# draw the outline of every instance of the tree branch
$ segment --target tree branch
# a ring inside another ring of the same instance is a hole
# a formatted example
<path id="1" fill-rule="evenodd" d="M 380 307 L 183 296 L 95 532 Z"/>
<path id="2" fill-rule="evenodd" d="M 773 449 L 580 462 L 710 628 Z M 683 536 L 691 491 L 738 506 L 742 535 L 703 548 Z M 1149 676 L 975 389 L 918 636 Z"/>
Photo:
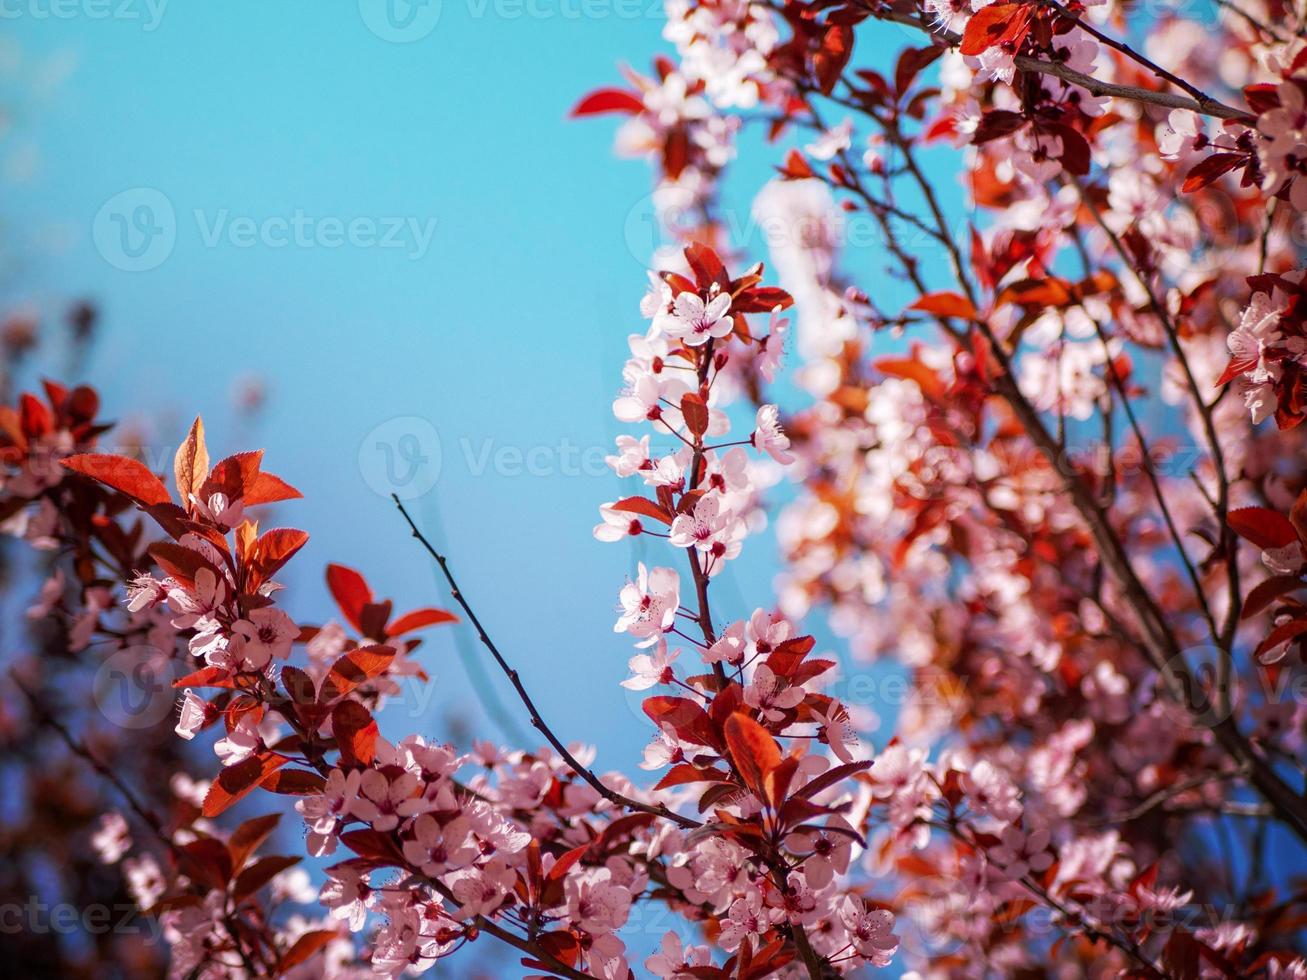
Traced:
<path id="1" fill-rule="evenodd" d="M 488 635 L 476 614 L 464 596 L 451 572 L 447 558 L 439 553 L 418 528 L 397 495 L 392 494 L 392 499 L 411 530 L 412 535 L 437 562 L 451 590 L 451 594 L 467 616 L 479 638 L 510 682 L 528 712 L 531 723 L 558 753 L 573 772 L 614 805 L 669 820 L 686 829 L 696 828 L 703 825 L 698 821 L 675 812 L 663 804 L 651 805 L 629 798 L 605 785 L 594 772 L 580 763 L 543 720 L 523 684 L 517 671 L 509 665 Z"/>

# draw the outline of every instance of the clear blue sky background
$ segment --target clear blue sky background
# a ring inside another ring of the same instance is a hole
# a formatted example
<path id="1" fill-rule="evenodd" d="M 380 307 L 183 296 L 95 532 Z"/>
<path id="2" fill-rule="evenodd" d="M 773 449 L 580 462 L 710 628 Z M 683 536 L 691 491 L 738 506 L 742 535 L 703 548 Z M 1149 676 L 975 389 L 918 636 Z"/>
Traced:
<path id="1" fill-rule="evenodd" d="M 90 295 L 103 309 L 103 328 L 87 370 L 115 416 L 154 419 L 157 451 L 170 452 L 194 413 L 204 414 L 217 453 L 265 445 L 268 466 L 301 488 L 308 499 L 281 507 L 276 521 L 309 529 L 313 539 L 286 577 L 290 607 L 305 620 L 330 612 L 320 571 L 328 560 L 357 566 L 401 609 L 446 598 L 391 505 L 378 440 L 427 456 L 438 432 L 441 466 L 433 490 L 413 501 L 415 513 L 447 547 L 469 596 L 563 738 L 597 741 L 600 765 L 630 769 L 651 729 L 620 686 L 631 647 L 611 631 L 617 592 L 633 563 L 631 549 L 592 541 L 597 505 L 620 494 L 617 478 L 594 465 L 619 429 L 610 412 L 629 333 L 644 328 L 637 311 L 650 237 L 647 167 L 612 157 L 613 120 L 570 122 L 565 113 L 584 90 L 616 81 L 618 60 L 643 66 L 663 44 L 661 4 L 623 0 L 534 0 L 535 18 L 516 0 L 445 0 L 429 33 L 431 6 L 418 11 L 410 43 L 390 42 L 382 7 L 300 1 L 166 4 L 156 23 L 144 0 L 128 0 L 129 19 L 98 19 L 93 0 L 60 19 L 42 2 L 24 0 L 8 24 L 5 86 L 15 117 L 5 164 L 21 193 L 5 207 L 9 245 L 22 257 L 21 274 L 4 285 L 11 297 L 53 310 L 72 293 Z M 451 711 L 483 736 L 496 734 L 479 712 L 448 631 L 429 639 L 423 661 L 435 679 L 434 699 L 391 708 L 384 728 L 447 737 Z M 330 246 L 331 226 L 315 223 L 310 245 L 282 244 L 285 229 L 266 222 L 300 215 L 312 220 L 404 220 L 402 247 Z M 719 586 L 720 620 L 772 602 L 773 544 L 761 539 Z M 270 401 L 253 434 L 233 419 L 232 385 L 250 373 L 266 380 Z M 135 270 L 121 243 L 140 244 L 134 207 L 153 202 L 163 235 Z M 738 184 L 751 190 L 768 178 L 771 153 L 755 155 Z M 271 229 L 273 240 L 243 240 L 242 220 Z M 537 449 L 533 475 L 513 452 Z M 735 202 L 739 221 L 749 214 L 746 196 Z"/>

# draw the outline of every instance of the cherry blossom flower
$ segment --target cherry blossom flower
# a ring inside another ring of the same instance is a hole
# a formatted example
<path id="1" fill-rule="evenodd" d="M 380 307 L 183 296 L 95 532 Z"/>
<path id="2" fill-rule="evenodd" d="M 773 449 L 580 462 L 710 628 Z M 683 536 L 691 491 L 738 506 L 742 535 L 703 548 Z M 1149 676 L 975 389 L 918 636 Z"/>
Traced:
<path id="1" fill-rule="evenodd" d="M 644 961 L 645 968 L 652 974 L 665 980 L 678 980 L 687 975 L 692 968 L 711 964 L 711 951 L 705 946 L 696 946 L 684 947 L 680 937 L 674 930 L 664 934 L 659 946 L 659 951 Z"/>
<path id="2" fill-rule="evenodd" d="M 119 811 L 111 811 L 101 815 L 98 828 L 91 838 L 91 842 L 101 862 L 107 864 L 117 864 L 132 846 L 132 840 L 127 822 Z"/>
<path id="3" fill-rule="evenodd" d="M 801 686 L 791 686 L 778 679 L 766 664 L 759 664 L 744 692 L 744 703 L 760 711 L 768 721 L 779 722 L 784 719 L 786 711 L 793 709 L 802 701 L 806 693 Z"/>
<path id="4" fill-rule="evenodd" d="M 688 346 L 699 346 L 711 339 L 727 337 L 734 328 L 734 322 L 728 314 L 731 306 L 731 297 L 725 293 L 715 293 L 706 303 L 698 294 L 686 292 L 677 296 L 674 303 L 673 314 L 663 325 L 664 332 L 673 337 L 684 340 Z"/>
<path id="5" fill-rule="evenodd" d="M 626 537 L 639 535 L 643 530 L 643 526 L 637 515 L 624 511 L 619 511 L 611 504 L 600 505 L 600 513 L 604 523 L 595 526 L 593 534 L 598 541 L 613 542 L 621 540 Z"/>
<path id="6" fill-rule="evenodd" d="M 779 411 L 775 405 L 765 404 L 757 410 L 756 427 L 751 439 L 753 443 L 758 449 L 767 453 L 778 463 L 785 465 L 793 462 L 794 458 L 788 451 L 790 447 L 790 441 L 781 428 L 779 421 Z"/>
<path id="7" fill-rule="evenodd" d="M 185 740 L 193 739 L 195 735 L 210 719 L 208 702 L 201 698 L 188 688 L 184 691 L 179 710 L 179 719 L 175 729 L 176 733 Z"/>
<path id="8" fill-rule="evenodd" d="M 670 542 L 674 547 L 694 548 L 702 552 L 709 552 L 718 541 L 718 535 L 728 527 L 731 519 L 730 515 L 721 513 L 719 495 L 707 492 L 697 500 L 691 513 L 680 513 L 674 520 L 670 529 Z"/>
<path id="9" fill-rule="evenodd" d="M 672 664 L 679 656 L 680 650 L 675 650 L 668 653 L 665 644 L 659 644 L 651 655 L 639 654 L 630 659 L 628 666 L 634 676 L 622 682 L 622 686 L 631 690 L 645 690 L 658 684 L 670 684 L 675 676 Z"/>
<path id="10" fill-rule="evenodd" d="M 840 908 L 840 919 L 847 930 L 854 948 L 874 966 L 887 966 L 898 947 L 898 941 L 893 932 L 895 919 L 893 913 L 883 909 L 867 909 L 861 901 L 852 896 L 846 896 Z"/>
<path id="11" fill-rule="evenodd" d="M 679 603 L 679 577 L 674 569 L 659 566 L 649 571 L 641 562 L 638 566 L 637 579 L 623 587 L 620 594 L 622 613 L 614 627 L 614 632 L 626 632 L 650 645 L 673 625 Z"/>

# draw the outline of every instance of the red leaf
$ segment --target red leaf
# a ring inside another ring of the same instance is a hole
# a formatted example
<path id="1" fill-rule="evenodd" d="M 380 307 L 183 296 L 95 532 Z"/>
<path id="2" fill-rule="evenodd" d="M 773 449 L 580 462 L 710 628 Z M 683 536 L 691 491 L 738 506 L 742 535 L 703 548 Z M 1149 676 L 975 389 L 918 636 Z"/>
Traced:
<path id="1" fill-rule="evenodd" d="M 211 837 L 202 837 L 181 846 L 183 856 L 180 862 L 183 872 L 215 889 L 224 889 L 229 881 L 234 870 L 227 847 L 221 842 Z"/>
<path id="2" fill-rule="evenodd" d="M 260 787 L 270 792 L 286 795 L 312 795 L 320 792 L 325 784 L 323 777 L 316 773 L 298 769 L 283 769 L 271 773 L 260 782 Z"/>
<path id="3" fill-rule="evenodd" d="M 709 411 L 703 399 L 696 392 L 687 392 L 682 397 L 680 407 L 688 428 L 696 437 L 700 437 L 707 432 L 709 421 Z"/>
<path id="4" fill-rule="evenodd" d="M 301 858 L 293 856 L 269 856 L 260 859 L 244 870 L 237 877 L 232 892 L 233 898 L 238 901 L 253 894 L 266 885 L 279 873 L 299 863 Z"/>
<path id="5" fill-rule="evenodd" d="M 1276 599 L 1290 592 L 1304 587 L 1304 582 L 1296 576 L 1278 575 L 1264 580 L 1250 591 L 1244 602 L 1240 618 L 1247 619 L 1259 614 Z"/>
<path id="6" fill-rule="evenodd" d="M 908 310 L 918 310 L 940 316 L 976 320 L 978 315 L 974 305 L 965 297 L 952 291 L 940 291 L 924 295 L 909 306 Z"/>
<path id="7" fill-rule="evenodd" d="M 566 874 L 582 857 L 590 847 L 590 843 L 588 842 L 561 855 L 550 869 L 546 877 L 547 882 L 561 881 Z"/>
<path id="8" fill-rule="evenodd" d="M 106 454 L 81 454 L 62 459 L 62 465 L 71 470 L 91 478 L 130 497 L 139 504 L 146 507 L 171 502 L 171 496 L 163 482 L 142 463 L 128 457 Z"/>
<path id="9" fill-rule="evenodd" d="M 344 616 L 356 630 L 362 630 L 361 615 L 364 606 L 372 602 L 372 593 L 361 573 L 339 564 L 329 564 L 326 571 L 328 587 Z"/>
<path id="10" fill-rule="evenodd" d="M 201 418 L 197 416 L 192 425 L 186 441 L 178 449 L 174 459 L 174 476 L 179 497 L 186 507 L 192 494 L 198 493 L 208 475 L 209 461 L 204 435 L 204 427 Z"/>
<path id="11" fill-rule="evenodd" d="M 915 358 L 882 358 L 874 362 L 874 366 L 880 371 L 888 376 L 914 381 L 928 399 L 939 401 L 946 392 L 946 386 L 933 369 Z"/>
<path id="12" fill-rule="evenodd" d="M 979 145 L 995 139 L 1010 135 L 1026 124 L 1027 120 L 1023 114 L 1007 110 L 992 110 L 984 113 L 981 118 L 973 135 L 972 142 Z"/>
<path id="13" fill-rule="evenodd" d="M 895 70 L 895 88 L 901 97 L 905 93 L 920 72 L 940 57 L 946 49 L 941 45 L 933 45 L 923 48 L 905 48 L 899 56 Z"/>
<path id="14" fill-rule="evenodd" d="M 695 275 L 699 289 L 706 289 L 715 283 L 724 289 L 728 286 L 730 281 L 723 264 L 715 251 L 706 245 L 695 242 L 685 248 L 684 253 L 687 263 Z"/>
<path id="15" fill-rule="evenodd" d="M 733 300 L 731 308 L 733 313 L 770 313 L 778 309 L 783 310 L 793 305 L 793 297 L 786 291 L 776 287 L 755 286 L 743 292 Z"/>
<path id="16" fill-rule="evenodd" d="M 1198 163 L 1188 171 L 1181 188 L 1182 192 L 1188 193 L 1209 185 L 1221 176 L 1237 167 L 1247 159 L 1245 155 L 1238 153 L 1219 153 L 1214 153 Z"/>
<path id="17" fill-rule="evenodd" d="M 1282 624 L 1274 629 L 1259 645 L 1254 652 L 1254 656 L 1258 656 L 1302 635 L 1307 632 L 1307 619 L 1294 619 Z"/>
<path id="18" fill-rule="evenodd" d="M 976 56 L 993 46 L 1004 42 L 1018 40 L 1024 33 L 1029 20 L 1030 10 L 1022 4 L 1006 3 L 987 6 L 974 14 L 967 23 L 960 47 L 961 54 Z"/>
<path id="19" fill-rule="evenodd" d="M 582 98 L 573 108 L 569 115 L 574 118 L 617 112 L 631 114 L 637 114 L 643 111 L 643 102 L 638 95 L 627 90 L 608 88 L 603 88 L 594 91 Z"/>
<path id="20" fill-rule="evenodd" d="M 1059 159 L 1064 169 L 1073 176 L 1083 176 L 1088 174 L 1091 166 L 1091 148 L 1086 138 L 1080 131 L 1069 125 L 1060 125 L 1052 127 L 1060 138 L 1062 143 L 1062 152 Z"/>
<path id="21" fill-rule="evenodd" d="M 230 674 L 224 667 L 208 666 L 187 675 L 173 682 L 173 688 L 199 687 L 233 688 L 235 683 Z"/>
<path id="22" fill-rule="evenodd" d="M 641 707 L 657 726 L 669 725 L 682 740 L 701 745 L 716 746 L 719 741 L 707 714 L 699 704 L 686 698 L 659 695 L 646 698 Z"/>
<path id="23" fill-rule="evenodd" d="M 640 514 L 670 525 L 673 519 L 671 514 L 655 502 L 640 496 L 632 496 L 619 501 L 611 506 L 618 511 Z"/>
<path id="24" fill-rule="evenodd" d="M 406 613 L 396 619 L 386 627 L 387 637 L 394 638 L 426 627 L 448 623 L 455 623 L 459 621 L 456 615 L 449 611 L 433 608 L 424 608 Z"/>
<path id="25" fill-rule="evenodd" d="M 30 437 L 39 437 L 49 434 L 53 428 L 53 418 L 48 408 L 34 396 L 28 393 L 23 393 L 19 400 L 21 424 L 23 432 Z"/>
<path id="26" fill-rule="evenodd" d="M 766 778 L 780 764 L 781 754 L 775 739 L 758 723 L 742 712 L 735 712 L 727 720 L 724 727 L 726 741 L 734 767 L 752 793 L 760 800 L 767 800 Z"/>
<path id="27" fill-rule="evenodd" d="M 211 785 L 203 803 L 202 814 L 206 817 L 215 817 L 233 805 L 251 791 L 265 778 L 290 761 L 288 757 L 273 753 L 262 753 L 223 769 Z"/>
<path id="28" fill-rule="evenodd" d="M 279 822 L 280 814 L 274 813 L 244 821 L 234 832 L 228 840 L 228 848 L 231 854 L 233 868 L 240 869 L 244 867 L 249 857 L 266 839 Z"/>
<path id="29" fill-rule="evenodd" d="M 206 501 L 215 493 L 224 493 L 229 501 L 241 500 L 246 502 L 248 493 L 257 480 L 262 459 L 263 451 L 250 451 L 236 454 L 225 458 L 212 467 L 197 496 Z"/>
<path id="30" fill-rule="evenodd" d="M 338 704 L 332 712 L 333 732 L 336 736 L 342 761 L 347 764 L 359 763 L 369 766 L 375 757 L 375 745 L 380 731 L 371 713 L 359 702 L 347 700 Z"/>
<path id="31" fill-rule="evenodd" d="M 873 763 L 869 760 L 849 763 L 835 767 L 818 776 L 807 783 L 794 795 L 799 798 L 809 798 L 824 790 L 834 786 L 857 773 L 871 768 Z"/>
<path id="32" fill-rule="evenodd" d="M 301 935 L 294 944 L 280 960 L 279 969 L 283 974 L 304 963 L 328 945 L 338 937 L 339 933 L 329 930 L 315 930 Z"/>
<path id="33" fill-rule="evenodd" d="M 323 684 L 320 700 L 325 704 L 351 691 L 368 680 L 381 675 L 390 667 L 395 655 L 395 650 L 387 646 L 367 646 L 354 649 L 342 656 L 333 663 Z"/>
<path id="34" fill-rule="evenodd" d="M 1244 95 L 1252 112 L 1260 115 L 1280 106 L 1280 101 L 1276 84 L 1271 83 L 1258 83 L 1244 87 Z"/>
<path id="35" fill-rule="evenodd" d="M 1264 549 L 1285 547 L 1298 540 L 1297 533 L 1288 518 L 1278 512 L 1266 508 L 1256 507 L 1247 507 L 1228 512 L 1228 522 L 1231 529 L 1260 548 Z"/>
<path id="36" fill-rule="evenodd" d="M 682 763 L 674 766 L 663 776 L 655 786 L 654 790 L 660 790 L 680 785 L 684 785 L 699 782 L 724 782 L 729 778 L 728 774 L 714 768 L 702 769 L 693 765 Z"/>
<path id="37" fill-rule="evenodd" d="M 814 73 L 823 94 L 827 95 L 831 93 L 851 58 L 854 35 L 852 27 L 845 25 L 833 25 L 828 28 L 822 39 L 820 48 L 813 56 Z"/>
<path id="38" fill-rule="evenodd" d="M 149 546 L 147 550 L 150 555 L 168 575 L 189 586 L 193 585 L 198 571 L 206 569 L 213 573 L 218 580 L 222 580 L 224 574 L 196 550 L 166 541 L 159 541 Z"/>
<path id="39" fill-rule="evenodd" d="M 255 582 L 246 582 L 246 590 L 251 592 L 281 569 L 308 540 L 309 535 L 302 530 L 286 528 L 276 528 L 268 531 L 259 538 L 256 546 L 253 568 Z"/>
<path id="40" fill-rule="evenodd" d="M 244 501 L 246 505 L 257 505 L 302 498 L 302 493 L 276 475 L 259 471 L 245 488 Z"/>

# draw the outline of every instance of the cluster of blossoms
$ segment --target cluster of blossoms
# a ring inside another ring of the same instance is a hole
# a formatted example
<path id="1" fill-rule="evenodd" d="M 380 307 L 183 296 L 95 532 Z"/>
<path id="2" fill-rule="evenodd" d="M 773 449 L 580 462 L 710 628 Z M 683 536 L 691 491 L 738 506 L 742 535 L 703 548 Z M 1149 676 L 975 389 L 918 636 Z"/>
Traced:
<path id="1" fill-rule="evenodd" d="M 900 956 L 927 977 L 1041 973 L 1188 977 L 1305 975 L 1300 934 L 1280 913 L 1303 904 L 1258 842 L 1282 825 L 1288 851 L 1307 839 L 1300 771 L 1307 712 L 1293 692 L 1304 672 L 1307 479 L 1301 468 L 1302 213 L 1307 204 L 1307 60 L 1301 12 L 1271 2 L 1225 5 L 1210 19 L 1104 5 L 931 0 L 905 5 L 785 4 L 750 55 L 732 5 L 669 5 L 669 21 L 723 26 L 671 34 L 685 72 L 711 92 L 730 88 L 735 64 L 756 80 L 737 126 L 762 125 L 776 146 L 776 177 L 756 191 L 754 210 L 782 285 L 793 296 L 798 380 L 811 403 L 786 418 L 799 494 L 775 522 L 785 559 L 777 614 L 767 614 L 700 650 L 704 662 L 749 665 L 764 621 L 790 626 L 821 610 L 860 661 L 892 657 L 911 674 L 891 740 L 867 775 L 868 794 L 846 818 L 869 842 L 860 859 L 875 893 L 912 922 Z M 633 684 L 678 683 L 677 594 L 668 578 L 655 614 L 656 650 L 633 661 Z M 895 284 L 860 290 L 840 245 L 859 221 L 871 226 Z M 957 220 L 927 152 L 953 145 L 972 224 Z M 783 720 L 790 686 L 765 674 L 754 702 Z M 706 199 L 694 239 L 723 241 L 717 198 Z M 884 51 L 874 20 L 894 22 L 922 44 Z M 738 386 L 762 407 L 772 378 L 748 366 Z M 1234 855 L 1212 855 L 1211 834 L 1231 835 Z M 733 58 L 715 70 L 707 51 L 729 46 Z M 855 703 L 839 710 L 856 727 L 868 714 Z M 669 737 L 655 759 L 686 752 Z M 1071 941 L 1048 942 L 1049 925 Z"/>
<path id="2" fill-rule="evenodd" d="M 637 578 L 622 590 L 616 630 L 630 635 L 639 651 L 630 661 L 629 689 L 668 691 L 647 696 L 643 710 L 659 727 L 642 767 L 666 771 L 656 788 L 697 794 L 700 813 L 711 807 L 731 829 L 722 837 L 695 835 L 676 841 L 667 881 L 726 919 L 717 942 L 730 953 L 747 941 L 770 948 L 790 934 L 810 971 L 886 964 L 897 946 L 889 910 L 868 907 L 847 872 L 865 840 L 861 829 L 869 792 L 864 783 L 847 803 L 834 807 L 848 779 L 872 765 L 854 757 L 858 744 L 844 706 L 820 690 L 833 661 L 807 657 L 815 645 L 785 618 L 764 609 L 717 630 L 708 601 L 712 577 L 739 555 L 756 509 L 756 465 L 745 447 L 779 465 L 794 461 L 775 405 L 758 406 L 748 439 L 730 440 L 727 368 L 736 357 L 771 360 L 779 356 L 780 312 L 792 302 L 787 293 L 760 286 L 761 266 L 733 279 L 712 249 L 695 243 L 684 250 L 686 273 L 655 274 L 641 309 L 651 322 L 646 334 L 631 337 L 625 389 L 612 406 L 618 420 L 644 424 L 651 432 L 620 436 L 609 464 L 620 477 L 642 481 L 645 492 L 603 505 L 595 536 L 607 542 L 645 535 L 661 538 L 687 561 L 687 581 L 672 566 L 640 567 Z M 770 334 L 754 338 L 747 315 L 770 313 Z M 675 934 L 670 934 L 659 963 L 674 957 Z M 677 447 L 664 455 L 653 448 L 660 441 Z M 849 807 L 864 810 L 852 823 L 845 814 Z M 686 960 L 674 968 L 687 969 L 699 961 Z M 784 757 L 778 741 L 792 740 Z"/>
<path id="3" fill-rule="evenodd" d="M 479 742 L 469 754 L 415 735 L 383 739 L 375 715 L 401 685 L 427 680 L 417 657 L 418 632 L 457 619 L 444 609 L 424 608 L 397 615 L 357 570 L 329 564 L 326 579 L 342 621 L 302 625 L 284 609 L 278 576 L 309 539 L 300 529 L 260 527 L 257 514 L 300 493 L 262 466 L 262 452 L 242 453 L 211 463 L 198 418 L 175 455 L 171 487 L 134 456 L 98 452 L 97 399 L 91 390 L 47 385 L 48 406 L 29 394 L 3 412 L 6 529 L 39 547 L 70 551 L 81 590 L 69 588 L 69 567 L 57 562 L 36 615 L 68 615 L 67 651 L 104 650 L 127 668 L 179 675 L 174 745 L 208 743 L 216 756 L 154 798 L 141 797 L 94 749 L 51 718 L 34 692 L 31 704 L 90 768 L 109 777 L 131 806 L 106 814 L 89 841 L 105 864 L 120 865 L 126 890 L 168 941 L 170 975 L 212 977 L 414 975 L 487 934 L 522 952 L 524 965 L 550 975 L 626 980 L 635 970 L 622 931 L 637 903 L 658 899 L 701 928 L 705 944 L 687 947 L 673 930 L 642 966 L 659 976 L 823 976 L 888 963 L 897 947 L 892 916 L 850 875 L 865 838 L 871 759 L 859 759 L 845 709 L 818 688 L 834 662 L 809 657 L 815 642 L 766 610 L 714 633 L 709 584 L 757 521 L 758 465 L 793 461 L 775 406 L 760 406 L 749 438 L 727 443 L 731 358 L 776 369 L 787 293 L 762 284 L 761 266 L 733 279 L 713 250 L 698 245 L 685 251 L 687 274 L 656 275 L 643 307 L 653 326 L 633 343 L 617 417 L 650 425 L 653 433 L 620 439 L 613 469 L 642 480 L 650 493 L 603 506 L 600 539 L 656 534 L 687 557 L 698 608 L 682 604 L 680 575 L 669 566 L 645 570 L 622 590 L 619 628 L 638 642 L 628 689 L 665 688 L 644 701 L 657 734 L 641 765 L 664 771 L 652 790 L 589 768 L 593 750 L 562 746 L 522 697 L 550 745 L 532 753 Z M 316 893 L 294 856 L 260 854 L 281 814 L 258 815 L 228 829 L 227 811 L 269 794 L 291 797 L 304 826 L 305 855 L 331 862 Z M 706 672 L 678 678 L 674 638 L 694 644 Z M 769 337 L 752 337 L 753 315 L 770 316 Z M 650 440 L 676 440 L 680 448 L 657 455 Z M 485 638 L 488 653 L 515 678 L 495 646 Z M 698 642 L 678 629 L 683 621 L 697 624 Z"/>

